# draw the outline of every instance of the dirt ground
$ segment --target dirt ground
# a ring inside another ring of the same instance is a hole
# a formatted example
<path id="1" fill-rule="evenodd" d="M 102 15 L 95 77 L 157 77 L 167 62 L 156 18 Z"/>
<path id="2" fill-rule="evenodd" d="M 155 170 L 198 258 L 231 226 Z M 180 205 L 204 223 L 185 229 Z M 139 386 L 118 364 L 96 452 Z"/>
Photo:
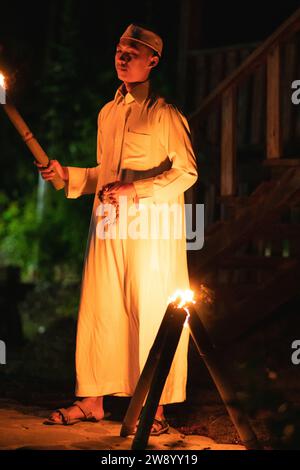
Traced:
<path id="1" fill-rule="evenodd" d="M 50 429 L 42 424 L 42 418 L 47 416 L 52 409 L 71 404 L 74 399 L 74 357 L 76 326 L 75 320 L 69 317 L 55 320 L 44 333 L 25 343 L 23 347 L 12 354 L 8 350 L 7 365 L 0 365 L 0 448 L 16 448 L 24 446 L 60 446 L 71 449 L 77 442 L 91 446 L 110 445 L 130 446 L 130 439 L 123 441 L 119 436 L 119 429 L 130 399 L 105 397 L 105 408 L 110 414 L 109 420 L 97 424 L 81 423 L 72 429 L 56 426 Z M 227 368 L 239 401 L 243 406 L 262 447 L 266 449 L 300 449 L 300 368 L 291 364 L 290 355 L 290 344 L 300 333 L 299 302 L 285 308 L 271 324 L 267 323 L 250 335 L 220 353 L 220 357 Z M 167 406 L 165 412 L 172 429 L 170 434 L 155 439 L 154 445 L 171 445 L 179 449 L 183 446 L 206 448 L 226 448 L 242 444 L 207 370 L 195 349 L 190 342 L 189 359 L 189 372 L 187 388 L 187 400 L 183 403 Z"/>
<path id="2" fill-rule="evenodd" d="M 50 413 L 50 409 L 43 407 L 24 405 L 12 400 L 0 400 L 0 450 L 118 450 L 130 450 L 134 438 L 130 437 L 124 438 L 119 436 L 121 423 L 110 418 L 97 423 L 81 423 L 71 426 L 47 426 L 43 424 L 43 420 Z M 147 449 L 159 450 L 244 450 L 243 445 L 221 444 L 206 436 L 192 435 L 186 435 L 171 427 L 168 433 L 157 437 L 150 437 Z"/>

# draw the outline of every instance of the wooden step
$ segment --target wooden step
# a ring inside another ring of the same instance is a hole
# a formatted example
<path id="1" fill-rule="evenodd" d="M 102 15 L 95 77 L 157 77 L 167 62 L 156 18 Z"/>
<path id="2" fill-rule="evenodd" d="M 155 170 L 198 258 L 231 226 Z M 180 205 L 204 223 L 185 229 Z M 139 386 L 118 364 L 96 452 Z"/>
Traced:
<path id="1" fill-rule="evenodd" d="M 277 183 L 276 181 L 272 180 L 268 181 L 265 181 L 258 185 L 256 189 L 251 193 L 250 197 L 254 200 L 254 199 L 265 195 L 270 192 L 270 190 L 274 189 Z"/>
<path id="2" fill-rule="evenodd" d="M 240 299 L 249 295 L 257 289 L 258 284 L 252 283 L 253 284 L 247 283 L 243 283 L 219 284 L 215 283 L 211 285 L 210 284 L 210 288 L 214 294 L 216 300 L 224 298 L 229 299 Z"/>
<path id="3" fill-rule="evenodd" d="M 205 228 L 205 236 L 210 236 L 217 232 L 219 229 L 223 228 L 226 223 L 227 222 L 222 221 L 218 221 L 208 226 L 208 228 Z"/>
<path id="4" fill-rule="evenodd" d="M 277 257 L 250 256 L 244 255 L 246 256 L 228 256 L 224 257 L 218 261 L 217 266 L 223 268 L 230 269 L 234 268 L 261 269 L 268 269 L 281 268 L 287 266 L 291 263 L 291 258 Z"/>
<path id="5" fill-rule="evenodd" d="M 251 195 L 247 196 L 222 196 L 218 198 L 219 202 L 225 207 L 226 220 L 235 219 L 247 208 L 252 207 L 257 204 L 263 201 L 266 196 L 274 189 L 277 183 L 276 181 L 265 181 L 259 185 Z"/>
<path id="6" fill-rule="evenodd" d="M 300 224 L 295 224 L 289 223 L 291 224 L 267 224 L 259 229 L 259 233 L 253 237 L 255 239 L 268 238 L 268 240 L 289 239 L 295 239 L 300 238 Z"/>
<path id="7" fill-rule="evenodd" d="M 269 167 L 282 167 L 287 168 L 294 167 L 300 167 L 300 158 L 274 158 L 270 159 L 266 159 L 263 161 L 263 165 Z"/>
<path id="8" fill-rule="evenodd" d="M 225 259 L 224 257 L 232 254 L 237 248 L 242 246 L 250 240 L 257 234 L 261 227 L 278 222 L 278 218 L 287 209 L 287 204 L 291 197 L 300 187 L 300 172 L 294 168 L 289 168 L 282 176 L 268 194 L 257 203 L 249 206 L 242 210 L 237 218 L 227 223 L 219 229 L 214 232 L 212 236 L 208 237 L 205 241 L 203 249 L 197 254 L 197 268 L 199 279 L 204 277 Z M 258 263 L 264 265 L 275 262 L 264 259 Z M 255 261 L 250 261 L 245 265 L 253 264 Z M 287 262 L 286 257 L 280 263 Z M 237 263 L 236 259 L 233 264 Z"/>
<path id="9" fill-rule="evenodd" d="M 267 281 L 259 286 L 256 290 L 254 294 L 253 293 L 240 302 L 234 305 L 233 309 L 227 313 L 227 317 L 223 317 L 222 320 L 215 324 L 215 329 L 213 333 L 217 342 L 230 345 L 234 339 L 240 338 L 252 328 L 256 326 L 281 305 L 286 302 L 294 296 L 299 294 L 300 263 L 296 261 L 284 269 L 274 271 L 273 276 Z M 231 326 L 227 331 L 226 338 L 224 335 L 224 329 L 229 322 Z"/>

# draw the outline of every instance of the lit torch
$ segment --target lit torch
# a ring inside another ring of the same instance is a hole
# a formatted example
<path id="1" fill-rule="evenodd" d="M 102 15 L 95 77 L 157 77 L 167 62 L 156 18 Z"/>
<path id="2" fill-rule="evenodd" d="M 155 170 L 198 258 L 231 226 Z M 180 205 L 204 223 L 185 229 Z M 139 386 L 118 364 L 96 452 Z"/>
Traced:
<path id="1" fill-rule="evenodd" d="M 37 161 L 43 165 L 46 169 L 49 166 L 50 160 L 49 158 L 38 142 L 17 110 L 10 99 L 9 99 L 5 85 L 5 80 L 4 76 L 0 72 L 0 104 L 2 104 L 4 110 L 8 116 L 10 120 L 17 130 L 23 140 Z M 51 181 L 56 190 L 60 190 L 65 186 L 64 182 L 57 173 L 56 173 L 54 178 Z"/>
<path id="2" fill-rule="evenodd" d="M 135 438 L 135 442 L 142 440 L 144 446 L 145 440 L 145 436 L 149 436 L 150 431 L 154 416 L 155 411 L 167 376 L 180 338 L 183 327 L 188 324 L 189 312 L 190 306 L 195 302 L 193 298 L 195 294 L 190 290 L 177 290 L 168 300 L 168 306 L 142 372 L 122 425 L 120 435 L 124 437 L 134 433 L 137 421 L 147 394 L 148 392 L 148 398 L 141 416 L 139 429 Z M 142 437 L 139 435 L 142 428 Z M 145 426 L 148 430 L 145 434 Z"/>
<path id="3" fill-rule="evenodd" d="M 245 414 L 241 408 L 225 369 L 224 365 L 208 335 L 197 311 L 194 306 L 195 302 L 192 291 L 176 291 L 171 298 L 158 333 L 145 365 L 123 422 L 120 435 L 124 437 L 135 432 L 135 437 L 132 444 L 132 450 L 138 450 L 145 449 L 147 445 L 155 415 L 167 376 L 169 372 L 181 334 L 184 325 L 188 325 L 193 341 L 213 380 L 226 407 L 230 417 L 243 443 L 247 449 L 259 449 L 260 445 Z M 212 303 L 212 292 L 202 285 L 199 290 L 197 301 L 201 303 Z M 135 431 L 136 423 L 142 408 L 139 424 Z M 145 405 L 144 402 L 147 394 Z"/>

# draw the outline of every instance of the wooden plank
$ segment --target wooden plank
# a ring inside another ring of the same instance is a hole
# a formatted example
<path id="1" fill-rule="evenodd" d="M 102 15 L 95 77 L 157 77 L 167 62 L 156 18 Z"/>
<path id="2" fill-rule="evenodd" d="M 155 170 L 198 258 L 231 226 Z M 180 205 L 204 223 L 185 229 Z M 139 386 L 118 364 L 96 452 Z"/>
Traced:
<path id="1" fill-rule="evenodd" d="M 226 76 L 230 74 L 237 68 L 238 62 L 238 52 L 240 52 L 236 49 L 233 49 L 228 51 L 227 52 L 225 56 L 226 58 L 225 63 L 226 61 Z"/>
<path id="2" fill-rule="evenodd" d="M 251 136 L 250 140 L 252 144 L 257 145 L 263 142 L 263 137 L 265 106 L 266 82 L 266 69 L 264 64 L 259 67 L 255 73 L 253 78 L 251 119 Z"/>
<path id="3" fill-rule="evenodd" d="M 189 110 L 190 111 L 196 108 L 195 101 L 195 96 L 197 84 L 196 67 L 197 66 L 195 57 L 190 57 L 187 63 L 187 73 L 185 83 L 185 101 L 184 99 L 185 108 Z"/>
<path id="4" fill-rule="evenodd" d="M 198 108 L 202 103 L 204 99 L 207 94 L 207 58 L 205 54 L 198 54 L 200 55 L 196 57 L 196 79 L 195 102 L 195 108 Z"/>
<path id="5" fill-rule="evenodd" d="M 212 225 L 215 219 L 216 196 L 215 193 L 215 186 L 214 184 L 210 184 L 206 187 L 205 196 L 205 203 L 204 201 L 205 207 L 205 227 L 213 226 Z"/>
<path id="6" fill-rule="evenodd" d="M 208 84 L 209 90 L 213 90 L 222 80 L 224 73 L 224 56 L 223 52 L 219 52 L 219 53 L 210 57 L 210 64 L 208 80 Z M 211 144 L 216 145 L 219 139 L 220 131 L 220 127 L 219 123 L 220 119 L 220 111 L 217 107 L 207 118 L 207 136 L 208 140 Z"/>
<path id="7" fill-rule="evenodd" d="M 200 53 L 211 54 L 215 54 L 215 53 L 220 51 L 220 49 L 225 52 L 235 50 L 239 51 L 240 50 L 246 47 L 248 49 L 252 52 L 255 49 L 262 43 L 258 42 L 246 42 L 248 43 L 234 44 L 232 45 L 219 47 L 211 48 L 192 49 L 188 51 L 188 55 L 199 55 Z"/>
<path id="8" fill-rule="evenodd" d="M 216 343 L 221 346 L 228 345 L 244 335 L 251 329 L 255 328 L 270 315 L 277 308 L 299 292 L 300 264 L 296 261 L 290 259 L 290 263 L 285 265 L 283 269 L 274 272 L 274 276 L 259 287 L 251 295 L 241 302 L 234 306 L 232 310 L 217 323 L 213 327 L 212 335 Z M 231 328 L 226 330 L 226 338 L 224 335 L 224 326 L 230 322 Z"/>
<path id="9" fill-rule="evenodd" d="M 233 88 L 224 93 L 222 100 L 222 109 L 221 132 L 221 196 L 225 196 L 234 195 L 236 192 L 236 118 L 236 90 Z"/>
<path id="10" fill-rule="evenodd" d="M 282 93 L 283 102 L 282 105 L 283 128 L 283 132 L 282 136 L 283 142 L 287 142 L 289 139 L 294 137 L 293 126 L 295 121 L 293 118 L 296 111 L 296 106 L 293 105 L 291 101 L 291 92 L 287 92 L 291 89 L 291 85 L 297 74 L 296 71 L 296 53 L 297 55 L 296 45 L 295 41 L 291 42 L 290 40 L 285 46 L 283 50 L 284 54 L 283 58 L 282 71 L 282 90 L 284 90 Z"/>
<path id="11" fill-rule="evenodd" d="M 187 66 L 188 61 L 187 58 L 187 53 L 189 37 L 189 29 L 190 7 L 190 0 L 186 1 L 182 1 L 180 5 L 180 18 L 179 33 L 179 37 L 177 45 L 178 49 L 177 68 L 177 80 L 176 87 L 178 100 L 181 106 L 184 107 L 186 102 L 186 88 Z"/>
<path id="12" fill-rule="evenodd" d="M 238 218 L 225 225 L 213 235 L 205 241 L 203 249 L 199 251 L 197 263 L 198 263 L 197 273 L 198 281 L 210 271 L 217 262 L 219 258 L 233 252 L 236 247 L 240 246 L 253 236 L 263 224 L 271 224 L 285 208 L 292 195 L 300 189 L 300 172 L 295 169 L 288 169 L 276 183 L 275 187 L 270 191 L 268 195 L 256 204 L 250 206 L 241 211 Z"/>
<path id="13" fill-rule="evenodd" d="M 257 237 L 261 239 L 263 235 L 263 237 L 268 237 L 269 240 L 278 239 L 288 238 L 300 239 L 300 223 L 290 223 L 284 224 L 276 223 L 271 225 L 267 224 L 262 227 Z"/>
<path id="14" fill-rule="evenodd" d="M 299 167 L 300 165 L 300 157 L 298 158 L 293 158 L 287 159 L 289 158 L 280 159 L 282 158 L 274 159 L 268 159 L 263 161 L 263 165 L 266 166 L 271 167 L 269 166 L 284 167 Z"/>
<path id="15" fill-rule="evenodd" d="M 244 145 L 248 142 L 249 138 L 248 139 L 250 124 L 249 120 L 250 115 L 249 110 L 251 109 L 250 94 L 250 90 L 251 84 L 250 79 L 248 79 L 240 85 L 238 89 L 237 108 L 237 144 L 238 148 Z M 249 54 L 249 50 L 246 48 L 240 51 L 240 61 L 243 62 Z"/>
<path id="16" fill-rule="evenodd" d="M 268 53 L 267 60 L 267 96 L 266 135 L 267 159 L 280 158 L 282 153 L 281 143 L 280 100 L 280 49 L 278 45 Z"/>
<path id="17" fill-rule="evenodd" d="M 219 259 L 217 266 L 228 269 L 237 268 L 258 269 L 268 269 L 266 270 L 277 268 L 279 269 L 289 262 L 287 259 L 280 256 L 269 256 L 271 257 L 263 256 L 254 256 L 247 255 L 243 256 L 227 256 Z"/>

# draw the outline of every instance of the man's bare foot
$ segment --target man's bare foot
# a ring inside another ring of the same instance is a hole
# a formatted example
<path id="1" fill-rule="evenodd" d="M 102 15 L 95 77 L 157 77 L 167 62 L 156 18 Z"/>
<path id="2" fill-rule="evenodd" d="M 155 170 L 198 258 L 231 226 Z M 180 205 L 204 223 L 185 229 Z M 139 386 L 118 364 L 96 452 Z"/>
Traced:
<path id="1" fill-rule="evenodd" d="M 67 408 L 66 410 L 68 418 L 71 422 L 76 419 L 80 420 L 80 419 L 84 420 L 86 418 L 86 414 L 82 410 L 80 407 L 81 402 L 84 408 L 85 412 L 88 410 L 96 421 L 100 420 L 104 418 L 103 397 L 87 397 L 80 400 L 80 404 L 77 405 L 75 404 Z M 56 410 L 52 412 L 47 421 L 59 424 L 63 422 L 63 417 L 61 412 Z"/>
<path id="2" fill-rule="evenodd" d="M 163 405 L 159 405 L 156 412 L 155 417 L 155 419 L 159 420 L 163 420 L 165 419 Z"/>

